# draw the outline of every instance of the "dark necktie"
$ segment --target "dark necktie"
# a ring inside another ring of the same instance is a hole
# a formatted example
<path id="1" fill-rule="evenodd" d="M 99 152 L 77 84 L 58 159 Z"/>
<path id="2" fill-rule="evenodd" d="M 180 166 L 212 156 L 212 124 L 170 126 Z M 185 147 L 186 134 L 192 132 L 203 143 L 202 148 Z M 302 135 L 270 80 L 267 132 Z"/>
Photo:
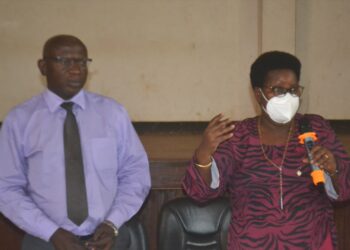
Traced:
<path id="1" fill-rule="evenodd" d="M 72 111 L 73 103 L 71 102 L 61 103 L 61 107 L 65 109 L 67 112 L 66 118 L 64 122 L 64 143 L 65 165 L 66 187 L 67 204 L 67 208 L 68 218 L 77 225 L 82 224 L 88 215 L 88 211 L 86 190 L 84 173 L 84 169 L 81 150 L 80 138 L 79 131 L 75 116 Z"/>

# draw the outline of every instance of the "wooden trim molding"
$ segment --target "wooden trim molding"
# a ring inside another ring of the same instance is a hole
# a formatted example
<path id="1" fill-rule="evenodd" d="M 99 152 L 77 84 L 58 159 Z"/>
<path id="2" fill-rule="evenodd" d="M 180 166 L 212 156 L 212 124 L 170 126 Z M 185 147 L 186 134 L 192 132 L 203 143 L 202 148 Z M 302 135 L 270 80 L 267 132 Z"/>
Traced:
<path id="1" fill-rule="evenodd" d="M 152 133 L 167 134 L 181 134 L 185 133 L 194 134 L 202 133 L 207 126 L 209 122 L 132 122 L 139 135 Z M 328 120 L 333 129 L 337 132 L 346 133 L 350 132 L 350 120 L 346 119 L 347 120 Z"/>
<path id="2" fill-rule="evenodd" d="M 179 133 L 202 133 L 208 124 L 208 122 L 133 122 L 135 129 L 139 134 L 152 133 L 168 133 L 172 134 Z M 338 132 L 350 132 L 350 120 L 346 119 L 344 120 L 329 120 L 330 123 L 334 130 Z M 0 122 L 0 127 L 1 129 L 2 122 Z"/>

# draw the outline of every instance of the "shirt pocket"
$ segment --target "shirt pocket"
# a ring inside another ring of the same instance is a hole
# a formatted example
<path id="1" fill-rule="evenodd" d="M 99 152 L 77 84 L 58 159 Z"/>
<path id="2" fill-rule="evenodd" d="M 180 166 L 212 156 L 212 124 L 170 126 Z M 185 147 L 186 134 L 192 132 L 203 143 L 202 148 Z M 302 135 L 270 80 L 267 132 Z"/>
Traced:
<path id="1" fill-rule="evenodd" d="M 118 168 L 118 163 L 116 140 L 112 138 L 93 138 L 95 139 L 91 139 L 91 145 L 93 164 L 95 169 L 98 170 L 115 170 L 112 172 L 116 172 Z"/>

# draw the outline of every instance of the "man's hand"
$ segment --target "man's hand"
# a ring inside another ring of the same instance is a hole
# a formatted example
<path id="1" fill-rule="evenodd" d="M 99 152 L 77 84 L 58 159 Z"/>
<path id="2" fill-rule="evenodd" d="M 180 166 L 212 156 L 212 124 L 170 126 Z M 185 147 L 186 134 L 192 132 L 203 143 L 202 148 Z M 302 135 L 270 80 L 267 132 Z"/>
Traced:
<path id="1" fill-rule="evenodd" d="M 73 234 L 72 233 L 61 228 L 59 228 L 59 229 L 55 231 L 55 233 L 51 236 L 50 241 L 54 246 L 56 250 L 85 250 L 86 248 L 82 246 L 78 238 Z"/>
<path id="2" fill-rule="evenodd" d="M 108 225 L 104 223 L 101 223 L 96 229 L 94 235 L 92 239 L 86 242 L 86 247 L 90 250 L 109 250 L 113 247 L 115 240 L 114 230 Z"/>

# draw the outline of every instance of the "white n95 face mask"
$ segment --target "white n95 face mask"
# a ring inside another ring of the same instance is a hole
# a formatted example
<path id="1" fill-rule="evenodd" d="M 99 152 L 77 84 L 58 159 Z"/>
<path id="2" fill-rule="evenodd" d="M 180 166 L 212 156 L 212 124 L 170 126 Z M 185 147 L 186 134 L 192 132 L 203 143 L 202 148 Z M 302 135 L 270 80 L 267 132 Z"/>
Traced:
<path id="1" fill-rule="evenodd" d="M 268 100 L 263 93 L 261 89 L 260 88 L 260 93 L 261 91 L 262 95 L 267 102 L 266 109 L 262 107 L 264 110 L 274 122 L 282 124 L 286 124 L 286 123 L 290 122 L 296 113 L 299 107 L 300 102 L 300 98 L 298 96 L 294 96 L 289 93 L 287 93 L 283 96 L 275 96 Z"/>

